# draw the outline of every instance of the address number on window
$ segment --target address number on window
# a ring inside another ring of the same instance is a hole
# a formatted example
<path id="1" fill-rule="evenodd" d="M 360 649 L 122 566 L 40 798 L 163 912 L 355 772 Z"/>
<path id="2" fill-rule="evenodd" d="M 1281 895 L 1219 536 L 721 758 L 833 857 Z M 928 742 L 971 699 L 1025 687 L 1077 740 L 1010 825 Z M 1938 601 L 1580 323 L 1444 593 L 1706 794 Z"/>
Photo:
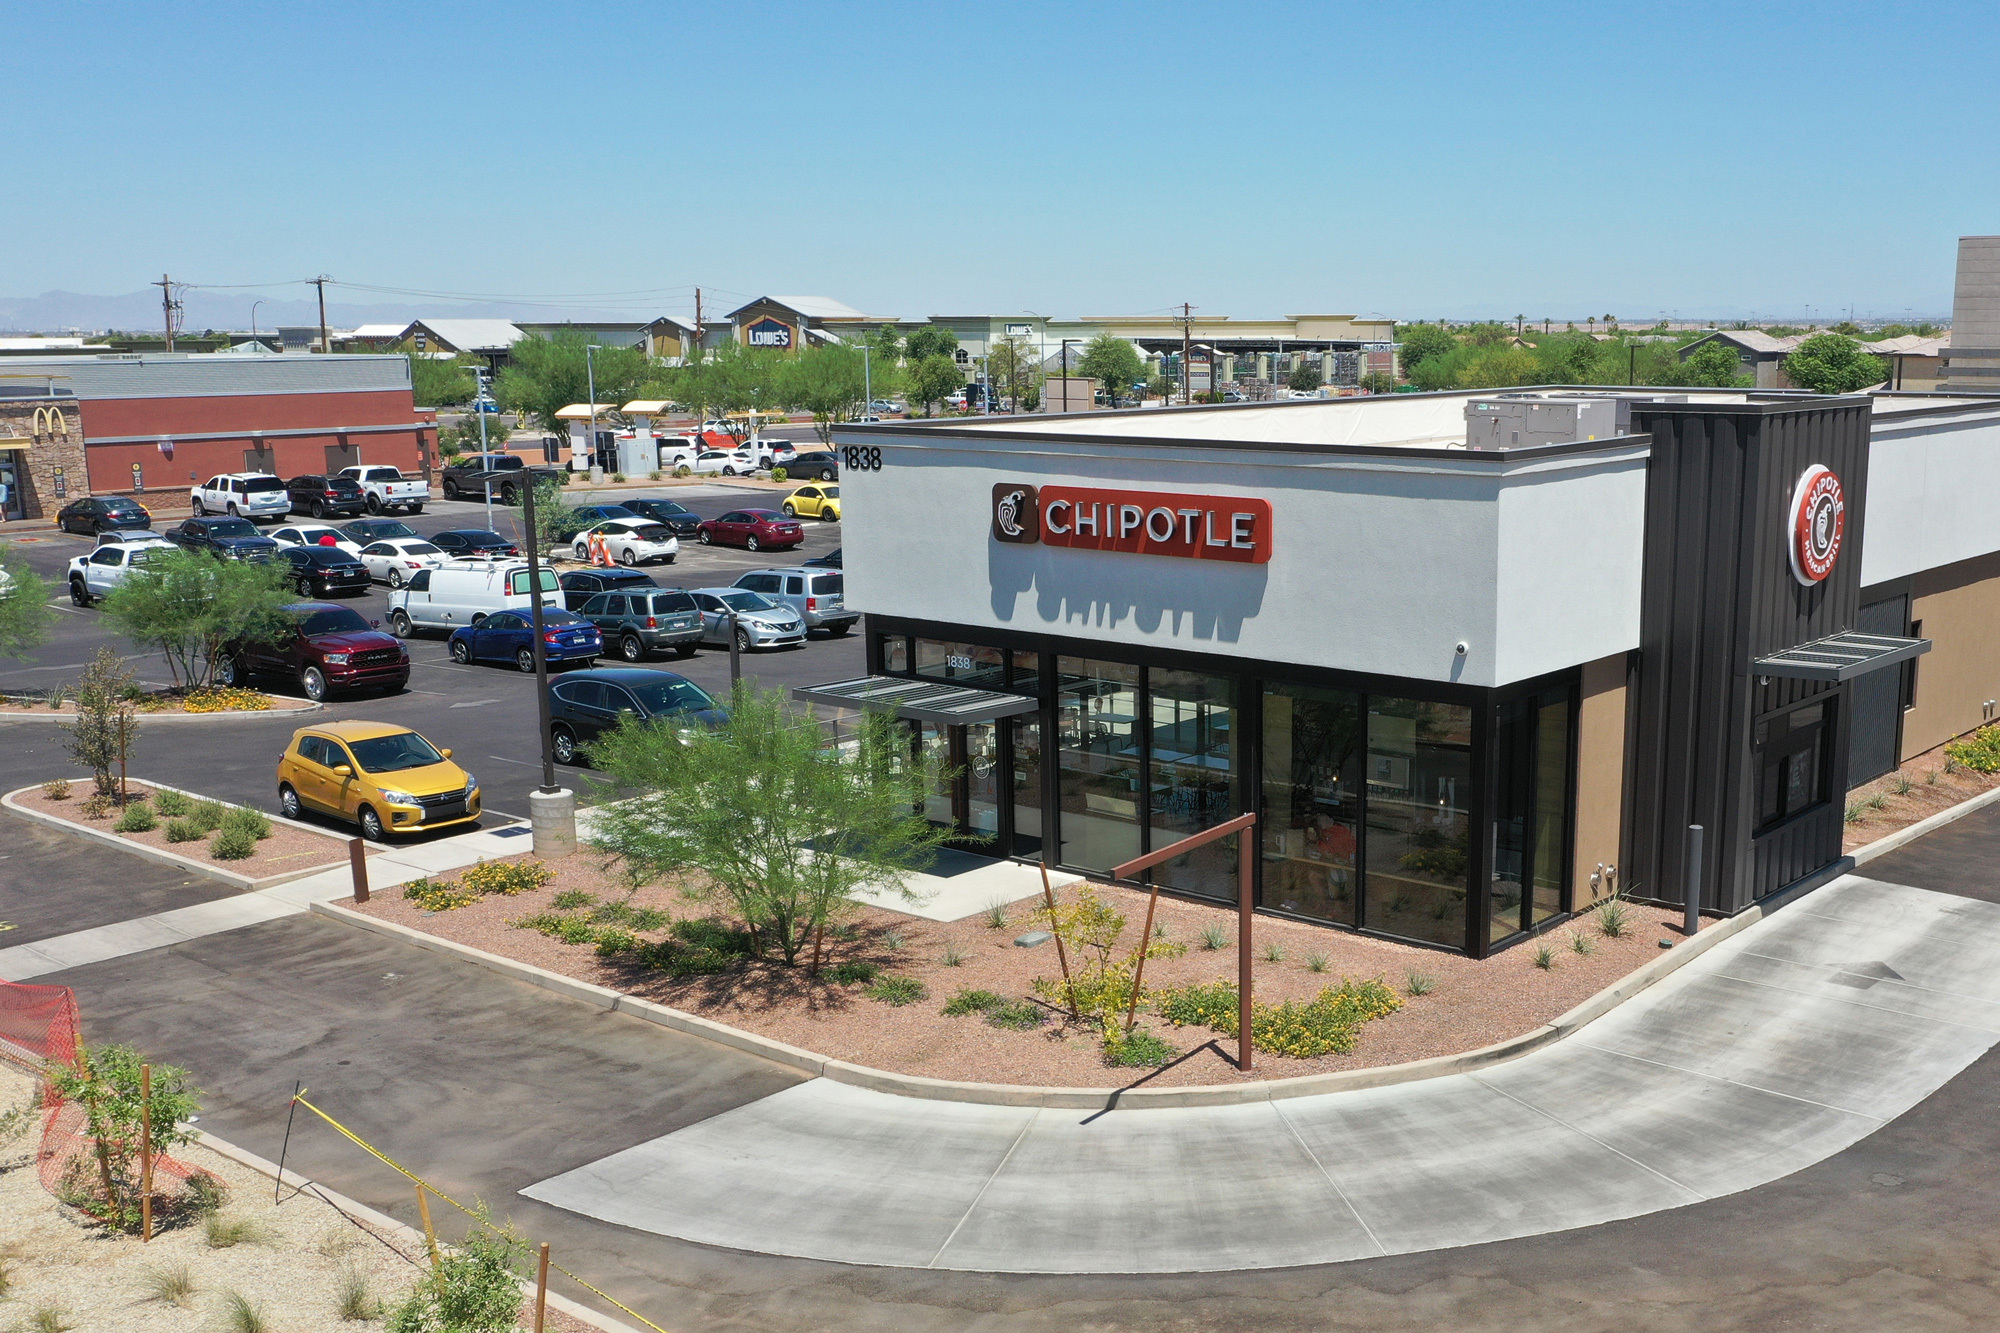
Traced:
<path id="1" fill-rule="evenodd" d="M 848 470 L 859 471 L 880 471 L 883 465 L 882 454 L 880 447 L 844 446 L 842 457 L 842 466 Z"/>
<path id="2" fill-rule="evenodd" d="M 948 668 L 955 670 L 970 670 L 974 667 L 973 659 L 968 656 L 958 655 L 948 655 L 946 661 Z"/>

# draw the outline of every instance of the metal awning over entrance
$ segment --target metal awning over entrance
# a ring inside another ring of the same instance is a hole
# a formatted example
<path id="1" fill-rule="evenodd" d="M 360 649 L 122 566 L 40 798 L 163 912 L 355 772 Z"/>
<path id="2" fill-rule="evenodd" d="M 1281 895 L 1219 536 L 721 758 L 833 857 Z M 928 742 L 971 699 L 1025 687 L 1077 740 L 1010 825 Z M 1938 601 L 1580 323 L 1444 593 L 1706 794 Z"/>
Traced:
<path id="1" fill-rule="evenodd" d="M 948 725 L 960 725 L 988 722 L 1038 709 L 1041 701 L 1021 695 L 963 687 L 940 682 L 885 676 L 871 676 L 792 689 L 794 699 L 838 707 L 892 712 L 899 718 Z"/>
<path id="2" fill-rule="evenodd" d="M 1759 675 L 1830 682 L 1843 682 L 1914 658 L 1931 650 L 1932 640 L 1846 632 L 1796 646 L 1753 662 L 1753 671 Z"/>

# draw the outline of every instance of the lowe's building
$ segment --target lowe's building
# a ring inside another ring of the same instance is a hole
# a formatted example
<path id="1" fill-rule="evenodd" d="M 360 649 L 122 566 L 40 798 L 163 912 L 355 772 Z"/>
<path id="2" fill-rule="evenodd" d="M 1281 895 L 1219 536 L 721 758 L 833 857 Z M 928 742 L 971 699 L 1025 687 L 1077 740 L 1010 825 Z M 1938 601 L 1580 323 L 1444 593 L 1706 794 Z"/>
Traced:
<path id="1" fill-rule="evenodd" d="M 847 598 L 867 615 L 867 677 L 799 691 L 826 706 L 895 709 L 917 748 L 945 760 L 929 813 L 1000 854 L 1096 873 L 1242 813 L 1257 813 L 1254 898 L 1261 910 L 1482 956 L 1548 927 L 1611 892 L 1678 903 L 1693 879 L 1704 911 L 1726 914 L 1841 867 L 1844 792 L 1990 719 L 2000 683 L 2000 529 L 1985 511 L 2000 480 L 2000 398 L 1920 392 L 1827 397 L 1781 392 L 1579 388 L 1485 396 L 1461 393 L 843 427 Z M 1160 882 L 1185 894 L 1234 899 L 1238 861 L 1225 840 L 1160 867 Z M 1701 864 L 1689 865 L 1688 825 L 1707 829 Z"/>

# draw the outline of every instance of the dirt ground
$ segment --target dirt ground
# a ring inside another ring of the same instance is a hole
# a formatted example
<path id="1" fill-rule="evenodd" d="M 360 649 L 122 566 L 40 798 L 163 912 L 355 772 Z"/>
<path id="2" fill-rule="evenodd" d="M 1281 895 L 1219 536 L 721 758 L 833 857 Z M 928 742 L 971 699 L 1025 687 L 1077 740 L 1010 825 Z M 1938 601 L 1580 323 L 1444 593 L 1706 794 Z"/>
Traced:
<path id="1" fill-rule="evenodd" d="M 1844 829 L 1843 850 L 1848 852 L 1889 835 L 1949 807 L 2000 785 L 2000 774 L 1983 774 L 1949 761 L 1943 745 L 1907 760 L 1899 769 L 1848 791 L 1845 804 L 1849 817 Z"/>
<path id="2" fill-rule="evenodd" d="M 559 892 L 582 890 L 601 900 L 627 901 L 628 888 L 587 851 L 553 866 L 554 883 L 514 897 L 491 896 L 455 910 L 427 914 L 392 890 L 359 911 L 855 1063 L 928 1077 L 1048 1086 L 1189 1085 L 1241 1080 L 1230 1062 L 1234 1042 L 1203 1028 L 1174 1028 L 1141 1012 L 1141 1022 L 1186 1056 L 1160 1071 L 1107 1068 L 1095 1033 L 1054 1022 L 1028 1032 L 997 1029 L 972 1016 L 945 1017 L 940 1006 L 960 989 L 987 989 L 1012 1000 L 1032 995 L 1032 980 L 1061 976 L 1053 944 L 1018 948 L 1015 938 L 1037 928 L 1032 902 L 1013 905 L 1004 928 L 990 928 L 982 917 L 942 924 L 871 908 L 858 909 L 846 923 L 853 938 L 829 939 L 821 978 L 777 961 L 747 960 L 718 976 L 677 979 L 509 923 L 548 911 Z M 1403 1010 L 1364 1025 L 1354 1052 L 1301 1061 L 1259 1053 L 1252 1077 L 1267 1079 L 1391 1064 L 1473 1049 L 1527 1032 L 1571 1008 L 1660 952 L 1660 941 L 1678 939 L 1671 912 L 1626 903 L 1627 929 L 1621 938 L 1606 937 L 1593 913 L 1550 935 L 1553 967 L 1538 969 L 1532 941 L 1484 961 L 1269 917 L 1255 919 L 1254 992 L 1262 1002 L 1309 997 L 1344 978 L 1385 980 L 1404 998 Z M 1168 940 L 1187 946 L 1184 956 L 1147 961 L 1147 990 L 1236 977 L 1235 914 L 1218 906 L 1161 897 L 1156 919 Z M 823 970 L 843 961 L 872 961 L 888 974 L 915 978 L 927 988 L 927 998 L 898 1007 L 867 997 L 867 985 L 835 985 Z M 685 917 L 724 916 L 720 903 L 693 903 L 673 886 L 637 889 L 628 902 Z M 1147 906 L 1144 892 L 1098 885 L 1104 899 L 1127 918 L 1121 948 L 1135 946 Z M 1427 994 L 1410 995 L 1413 972 L 1432 984 Z M 1205 948 L 1206 930 L 1220 932 L 1221 947 Z M 1571 938 L 1582 938 L 1591 952 L 1573 952 Z"/>
<path id="3" fill-rule="evenodd" d="M 44 1191 L 34 1166 L 40 1121 L 34 1118 L 24 1132 L 0 1144 L 0 1308 L 0 1328 L 36 1329 L 42 1311 L 61 1311 L 56 1325 L 80 1333 L 184 1333 L 228 1327 L 223 1313 L 227 1292 L 238 1292 L 263 1310 L 272 1331 L 382 1328 L 382 1320 L 342 1321 L 337 1293 L 350 1274 L 359 1274 L 375 1301 L 392 1303 L 404 1297 L 424 1271 L 423 1248 L 350 1219 L 313 1193 L 286 1189 L 275 1204 L 271 1179 L 194 1143 L 174 1152 L 177 1160 L 215 1175 L 230 1187 L 219 1217 L 225 1221 L 248 1219 L 261 1229 L 261 1238 L 223 1248 L 211 1248 L 202 1223 L 156 1233 L 152 1242 L 108 1232 Z M 194 1290 L 178 1304 L 149 1296 L 147 1276 L 183 1266 L 193 1278 Z M 21 1106 L 33 1095 L 35 1079 L 0 1061 L 0 1111 Z M 563 1333 L 584 1333 L 588 1326 L 552 1309 L 548 1326 Z"/>
<path id="4" fill-rule="evenodd" d="M 258 879 L 313 867 L 346 863 L 348 855 L 347 843 L 339 839 L 274 822 L 270 837 L 258 841 L 254 855 L 242 860 L 212 862 L 225 869 Z M 94 819 L 83 816 L 79 807 L 92 790 L 88 779 L 71 783 L 71 795 L 65 800 L 52 800 L 37 786 L 14 797 L 22 806 L 110 834 L 120 815 L 116 809 Z M 211 860 L 208 838 L 174 844 L 167 841 L 165 830 L 167 820 L 161 817 L 153 831 L 118 833 L 116 837 L 198 860 Z M 151 796 L 154 790 L 146 784 L 134 782 L 127 784 L 130 794 Z M 371 845 L 367 848 L 371 854 L 382 849 Z"/>

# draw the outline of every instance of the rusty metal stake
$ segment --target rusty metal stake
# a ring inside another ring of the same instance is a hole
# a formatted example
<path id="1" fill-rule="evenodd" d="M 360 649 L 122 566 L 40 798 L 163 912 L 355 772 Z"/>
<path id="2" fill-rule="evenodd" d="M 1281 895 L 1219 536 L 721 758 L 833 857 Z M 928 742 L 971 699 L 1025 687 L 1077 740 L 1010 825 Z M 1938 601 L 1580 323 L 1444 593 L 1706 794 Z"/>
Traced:
<path id="1" fill-rule="evenodd" d="M 1240 1072 L 1250 1072 L 1253 1061 L 1252 1025 L 1253 950 L 1253 828 L 1246 827 L 1239 831 L 1239 1032 L 1238 1068 Z"/>
<path id="2" fill-rule="evenodd" d="M 151 1116 L 150 1064 L 141 1064 L 141 1186 L 142 1242 L 149 1243 L 152 1233 L 153 1156 L 152 1149 Z"/>
<path id="3" fill-rule="evenodd" d="M 1136 1004 L 1142 986 L 1144 965 L 1147 957 L 1159 891 L 1156 877 L 1149 897 L 1148 908 L 1138 950 L 1133 983 L 1129 998 L 1127 1019 L 1125 1025 L 1125 1035 L 1129 1038 L 1135 1022 Z"/>
<path id="4" fill-rule="evenodd" d="M 353 901 L 357 904 L 364 904 L 369 901 L 370 895 L 365 856 L 365 845 L 361 838 L 351 838 L 349 842 L 350 867 L 353 886 Z"/>
<path id="5" fill-rule="evenodd" d="M 544 1324 L 548 1286 L 549 1256 L 550 1248 L 548 1242 L 542 1242 L 539 1248 L 538 1274 L 533 1329 L 533 1333 L 544 1333 Z"/>
<path id="6" fill-rule="evenodd" d="M 1040 869 L 1046 904 L 1050 917 L 1051 933 L 1055 942 L 1072 1018 L 1078 1017 L 1072 978 L 1067 964 L 1065 947 L 1056 919 L 1056 902 L 1051 885 L 1046 854 L 1040 864 Z"/>

